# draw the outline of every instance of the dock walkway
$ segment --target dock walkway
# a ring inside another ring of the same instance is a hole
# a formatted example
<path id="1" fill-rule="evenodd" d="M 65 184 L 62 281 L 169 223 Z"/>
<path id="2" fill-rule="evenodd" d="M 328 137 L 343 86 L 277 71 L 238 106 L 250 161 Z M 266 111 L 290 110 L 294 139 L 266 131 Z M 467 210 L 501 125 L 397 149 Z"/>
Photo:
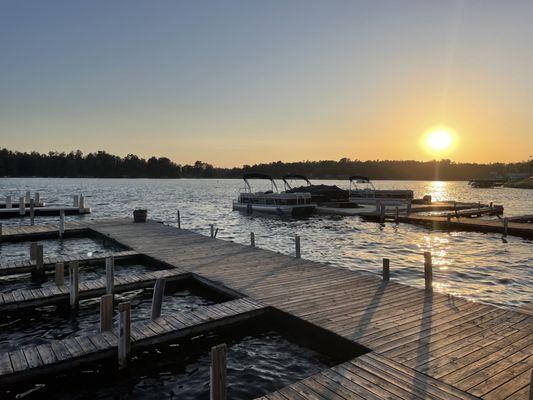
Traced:
<path id="1" fill-rule="evenodd" d="M 127 220 L 87 221 L 85 226 L 107 236 L 129 248 L 216 284 L 238 292 L 251 301 L 286 312 L 367 347 L 370 353 L 266 396 L 269 400 L 306 399 L 322 400 L 326 399 L 439 398 L 527 399 L 533 363 L 533 317 L 528 314 L 473 302 L 392 282 L 383 282 L 379 277 L 321 263 L 295 258 L 275 252 L 206 237 L 192 232 L 153 222 L 135 224 Z M 10 377 L 8 359 L 13 371 L 16 365 L 15 356 L 2 354 L 0 358 L 5 365 L 0 373 L 3 379 Z M 28 363 L 33 357 L 23 351 L 18 357 Z M 42 372 L 42 365 L 35 368 Z"/>

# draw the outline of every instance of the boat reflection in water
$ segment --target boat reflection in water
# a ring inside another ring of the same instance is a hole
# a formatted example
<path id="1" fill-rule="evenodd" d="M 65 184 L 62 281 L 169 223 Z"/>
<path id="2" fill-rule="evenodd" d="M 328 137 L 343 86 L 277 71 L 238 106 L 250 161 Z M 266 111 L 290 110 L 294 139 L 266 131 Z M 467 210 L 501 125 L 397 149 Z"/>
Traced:
<path id="1" fill-rule="evenodd" d="M 317 205 L 311 202 L 311 194 L 302 192 L 279 192 L 278 188 L 273 178 L 266 174 L 254 173 L 244 175 L 243 179 L 245 184 L 237 199 L 233 201 L 233 210 L 245 211 L 249 213 L 258 212 L 275 214 L 286 217 L 303 217 L 308 216 L 314 212 Z M 250 179 L 262 179 L 269 180 L 271 184 L 271 190 L 260 192 L 253 192 L 249 182 Z"/>

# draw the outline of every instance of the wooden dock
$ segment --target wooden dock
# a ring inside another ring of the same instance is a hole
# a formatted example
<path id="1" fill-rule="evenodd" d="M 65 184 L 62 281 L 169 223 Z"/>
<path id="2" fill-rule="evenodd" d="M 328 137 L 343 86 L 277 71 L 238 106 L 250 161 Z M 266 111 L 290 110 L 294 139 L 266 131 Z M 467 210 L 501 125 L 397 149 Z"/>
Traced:
<path id="1" fill-rule="evenodd" d="M 188 231 L 153 222 L 137 223 L 122 219 L 116 220 L 78 222 L 73 228 L 78 230 L 82 226 L 109 237 L 137 252 L 174 266 L 180 272 L 191 273 L 199 279 L 241 294 L 250 308 L 243 312 L 240 307 L 230 306 L 232 318 L 246 318 L 248 311 L 272 307 L 299 318 L 368 348 L 370 352 L 264 397 L 271 400 L 306 399 L 442 399 L 464 398 L 505 399 L 528 399 L 533 363 L 533 318 L 530 314 L 477 303 L 431 291 L 422 290 L 347 269 L 297 258 L 257 248 L 210 238 Z M 13 353 L 0 353 L 0 378 L 4 381 L 28 379 L 38 374 L 53 373 L 100 357 L 116 356 L 116 333 L 107 333 L 86 338 L 82 336 L 35 348 L 23 348 Z M 165 316 L 155 322 L 148 322 L 140 329 L 149 344 L 165 340 L 170 332 L 185 335 L 179 330 L 190 316 L 188 330 L 204 325 L 197 315 Z M 229 311 L 222 302 L 217 308 L 202 311 L 212 320 L 221 321 Z M 134 345 L 139 334 L 136 327 L 133 334 Z"/>
<path id="2" fill-rule="evenodd" d="M 34 212 L 34 216 L 59 216 L 62 211 L 67 215 L 82 215 L 91 213 L 91 208 L 87 207 L 79 208 L 81 207 L 61 206 L 47 206 L 43 207 L 35 207 Z M 30 208 L 24 208 L 22 215 L 19 208 L 0 208 L 0 219 L 18 218 L 30 216 Z"/>

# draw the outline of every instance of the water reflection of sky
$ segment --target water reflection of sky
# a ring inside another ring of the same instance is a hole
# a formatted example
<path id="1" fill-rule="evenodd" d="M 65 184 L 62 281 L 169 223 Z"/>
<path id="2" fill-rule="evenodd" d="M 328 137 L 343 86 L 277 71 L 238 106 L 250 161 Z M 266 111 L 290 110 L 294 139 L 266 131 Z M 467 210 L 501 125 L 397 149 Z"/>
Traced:
<path id="1" fill-rule="evenodd" d="M 89 218 L 113 216 L 129 216 L 135 207 L 147 207 L 150 217 L 174 224 L 176 220 L 176 209 L 181 211 L 182 226 L 209 235 L 209 224 L 214 223 L 219 230 L 218 237 L 248 244 L 250 231 L 255 232 L 257 246 L 292 255 L 294 243 L 291 238 L 297 233 L 302 236 L 302 256 L 313 260 L 330 262 L 343 267 L 377 274 L 381 272 L 381 258 L 391 258 L 391 279 L 423 288 L 423 251 L 432 251 L 434 266 L 434 283 L 436 290 L 459 295 L 481 301 L 510 306 L 519 305 L 533 298 L 532 241 L 510 236 L 505 244 L 500 235 L 471 232 L 440 232 L 413 225 L 387 223 L 384 227 L 352 217 L 314 216 L 306 220 L 288 221 L 268 216 L 251 216 L 231 211 L 231 203 L 242 186 L 242 180 L 156 180 L 36 179 L 0 179 L 0 186 L 3 190 L 0 196 L 24 192 L 27 188 L 40 191 L 45 201 L 52 203 L 66 203 L 71 201 L 69 195 L 82 191 L 94 212 Z M 413 189 L 417 198 L 430 193 L 435 200 L 479 201 L 486 203 L 504 204 L 507 215 L 533 214 L 533 191 L 506 188 L 474 189 L 464 182 L 379 181 L 374 184 L 378 188 Z M 348 188 L 348 181 L 317 181 L 312 183 L 336 184 L 344 188 Z M 18 224 L 19 220 L 4 220 L 4 224 Z M 54 218 L 46 218 L 46 223 L 57 223 Z M 44 219 L 38 218 L 36 223 L 42 223 Z"/>

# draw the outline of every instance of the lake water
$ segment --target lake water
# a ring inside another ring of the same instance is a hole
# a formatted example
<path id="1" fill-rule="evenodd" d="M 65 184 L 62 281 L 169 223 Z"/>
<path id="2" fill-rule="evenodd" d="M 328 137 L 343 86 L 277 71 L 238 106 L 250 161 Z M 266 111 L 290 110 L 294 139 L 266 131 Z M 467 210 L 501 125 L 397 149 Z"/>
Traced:
<path id="1" fill-rule="evenodd" d="M 533 299 L 533 243 L 529 240 L 510 236 L 504 242 L 500 234 L 432 231 L 427 228 L 405 224 L 387 223 L 383 226 L 372 222 L 364 222 L 357 217 L 345 217 L 316 215 L 304 220 L 283 220 L 274 216 L 247 215 L 232 211 L 231 203 L 242 186 L 242 180 L 175 180 L 85 179 L 1 178 L 0 183 L 0 198 L 10 195 L 18 197 L 27 190 L 38 191 L 48 204 L 71 204 L 73 194 L 83 193 L 93 212 L 90 216 L 69 218 L 91 218 L 131 216 L 133 208 L 147 208 L 150 217 L 175 225 L 177 209 L 181 212 L 182 227 L 207 235 L 211 222 L 219 229 L 218 238 L 249 244 L 249 232 L 255 232 L 257 246 L 289 254 L 293 253 L 294 245 L 293 238 L 296 233 L 302 237 L 302 257 L 368 273 L 380 274 L 382 257 L 391 258 L 391 280 L 423 288 L 423 251 L 431 251 L 433 255 L 435 290 L 479 301 L 507 307 L 519 306 Z M 506 188 L 476 189 L 469 187 L 466 182 L 376 181 L 374 186 L 382 188 L 413 189 L 417 198 L 429 194 L 436 200 L 479 201 L 505 205 L 505 215 L 533 214 L 533 191 Z M 2 220 L 3 225 L 14 224 L 29 224 L 29 219 Z M 346 189 L 347 181 L 317 181 L 312 183 L 335 184 Z M 56 223 L 57 218 L 36 218 L 36 223 Z"/>

